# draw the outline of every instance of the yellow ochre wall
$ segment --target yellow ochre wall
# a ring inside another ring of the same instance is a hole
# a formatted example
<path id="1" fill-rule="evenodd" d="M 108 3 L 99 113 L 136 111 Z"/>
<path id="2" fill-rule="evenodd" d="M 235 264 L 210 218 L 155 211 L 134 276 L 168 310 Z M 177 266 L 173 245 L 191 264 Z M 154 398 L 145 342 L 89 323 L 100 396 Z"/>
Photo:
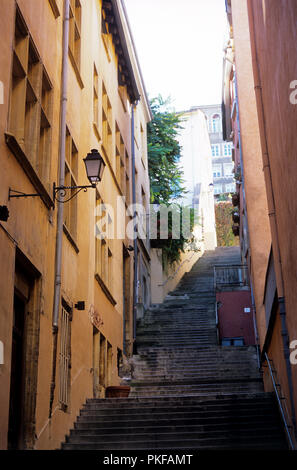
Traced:
<path id="1" fill-rule="evenodd" d="M 92 189 L 77 195 L 77 216 L 76 233 L 71 233 L 64 226 L 62 258 L 62 273 L 61 296 L 73 310 L 71 334 L 70 404 L 64 412 L 59 404 L 59 332 L 55 391 L 51 420 L 49 416 L 53 345 L 52 323 L 55 265 L 56 224 L 57 210 L 49 207 L 38 197 L 7 200 L 9 187 L 30 194 L 38 192 L 5 141 L 5 134 L 9 130 L 9 112 L 16 3 L 19 8 L 52 85 L 50 174 L 44 186 L 51 200 L 53 183 L 58 181 L 62 56 L 63 18 L 63 0 L 0 0 L 0 27 L 1 47 L 0 60 L 1 80 L 4 85 L 4 104 L 0 106 L 0 147 L 2 171 L 0 177 L 0 204 L 7 205 L 10 212 L 9 221 L 0 223 L 0 284 L 1 290 L 0 313 L 0 339 L 4 345 L 4 364 L 0 366 L 0 449 L 6 449 L 9 414 L 10 374 L 16 253 L 30 262 L 36 275 L 36 299 L 38 323 L 35 355 L 30 358 L 37 366 L 34 412 L 35 425 L 30 423 L 34 427 L 35 439 L 27 441 L 26 446 L 38 449 L 54 449 L 60 446 L 86 399 L 93 396 L 93 318 L 96 317 L 100 332 L 112 347 L 112 365 L 101 392 L 101 397 L 106 386 L 119 384 L 117 361 L 118 349 L 123 351 L 123 245 L 134 244 L 128 238 L 110 241 L 112 255 L 111 268 L 111 281 L 105 290 L 95 277 L 96 272 L 95 249 L 95 222 L 96 191 Z M 67 125 L 78 152 L 78 164 L 77 185 L 88 185 L 83 159 L 91 149 L 97 148 L 104 158 L 106 166 L 102 181 L 98 186 L 99 195 L 104 202 L 116 207 L 117 197 L 124 194 L 116 170 L 115 146 L 116 142 L 116 122 L 127 153 L 126 170 L 129 178 L 128 189 L 131 198 L 132 179 L 131 170 L 131 105 L 125 87 L 118 87 L 118 61 L 111 35 L 101 35 L 101 2 L 97 0 L 81 0 L 81 49 L 79 71 L 69 54 L 68 67 Z M 94 125 L 93 94 L 94 64 L 98 75 L 98 109 L 102 107 L 102 81 L 104 83 L 111 107 L 112 143 L 108 152 L 102 145 L 103 133 L 101 112 L 97 125 Z M 149 184 L 146 166 L 140 164 L 141 155 L 146 153 L 146 139 L 137 153 L 138 176 L 149 197 Z M 144 130 L 150 118 L 149 108 L 143 92 L 136 107 L 138 120 Z M 127 288 L 130 304 L 127 316 L 132 319 L 132 308 L 133 254 L 129 254 L 130 278 Z M 85 311 L 80 311 L 73 307 L 80 300 L 85 301 Z M 137 79 L 141 83 L 138 69 L 134 63 L 134 72 Z M 127 335 L 132 338 L 132 321 Z"/>

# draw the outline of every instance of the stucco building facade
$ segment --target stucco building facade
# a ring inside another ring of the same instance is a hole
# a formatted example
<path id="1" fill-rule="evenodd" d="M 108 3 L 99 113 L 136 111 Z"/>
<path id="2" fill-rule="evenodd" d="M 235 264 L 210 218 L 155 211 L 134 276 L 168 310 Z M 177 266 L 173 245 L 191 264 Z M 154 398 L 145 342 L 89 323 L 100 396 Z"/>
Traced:
<path id="1" fill-rule="evenodd" d="M 125 231 L 126 223 L 135 226 L 135 215 L 127 210 L 132 201 L 148 204 L 149 192 L 146 143 L 146 124 L 152 118 L 122 1 L 76 0 L 0 0 L 0 28 L 1 44 L 0 67 L 4 93 L 4 103 L 0 105 L 0 142 L 2 166 L 0 192 L 1 204 L 9 210 L 9 216 L 0 220 L 1 289 L 0 314 L 0 340 L 3 347 L 3 360 L 0 365 L 0 449 L 21 448 L 50 449 L 58 448 L 87 397 L 104 397 L 108 386 L 120 384 L 119 369 L 124 355 L 132 354 L 137 308 L 149 303 L 150 262 L 148 241 L 134 241 L 130 232 Z M 98 149 L 106 165 L 102 180 L 96 187 L 75 195 L 75 189 L 70 189 L 65 197 L 59 191 L 54 198 L 53 185 L 71 186 L 88 185 L 83 159 L 93 149 Z M 12 196 L 27 194 L 36 196 L 8 198 Z"/>
<path id="2" fill-rule="evenodd" d="M 213 178 L 215 200 L 219 200 L 224 199 L 234 192 L 235 188 L 232 155 L 232 142 L 227 142 L 223 140 L 222 117 L 222 110 L 221 105 L 208 105 L 206 106 L 198 106 L 197 109 L 199 109 L 205 114 L 207 125 L 211 146 L 211 155 Z"/>
<path id="3" fill-rule="evenodd" d="M 230 41 L 226 50 L 225 65 L 224 85 L 225 127 L 226 139 L 233 139 L 235 151 L 235 165 L 238 170 L 237 199 L 235 203 L 240 213 L 239 230 L 241 240 L 242 258 L 248 262 L 258 331 L 260 352 L 266 390 L 272 390 L 267 357 L 272 362 L 276 375 L 280 394 L 284 397 L 282 402 L 288 410 L 287 423 L 296 434 L 297 384 L 297 367 L 291 355 L 294 350 L 297 326 L 295 311 L 296 299 L 296 262 L 297 250 L 295 229 L 296 201 L 294 195 L 296 184 L 295 158 L 297 109 L 292 98 L 292 83 L 297 77 L 296 61 L 289 59 L 295 54 L 297 9 L 294 1 L 279 2 L 275 0 L 259 2 L 252 0 L 239 1 L 227 0 L 226 6 L 230 29 Z"/>

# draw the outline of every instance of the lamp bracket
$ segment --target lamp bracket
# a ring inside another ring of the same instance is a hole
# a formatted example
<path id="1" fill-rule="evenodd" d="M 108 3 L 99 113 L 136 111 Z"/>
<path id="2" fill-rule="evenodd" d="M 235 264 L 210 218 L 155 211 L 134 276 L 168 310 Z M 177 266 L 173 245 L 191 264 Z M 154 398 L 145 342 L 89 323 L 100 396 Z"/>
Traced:
<path id="1" fill-rule="evenodd" d="M 60 203 L 65 203 L 69 201 L 75 197 L 79 192 L 83 190 L 85 192 L 90 188 L 96 188 L 96 184 L 87 185 L 75 186 L 60 186 L 58 187 L 54 182 L 53 185 L 53 198 L 54 202 L 55 200 Z M 66 199 L 67 191 L 71 191 L 72 190 L 77 190 L 76 192 Z"/>
<path id="2" fill-rule="evenodd" d="M 11 198 L 35 197 L 42 197 L 42 195 L 38 193 L 30 194 L 15 190 L 9 188 L 8 200 L 13 199 Z"/>

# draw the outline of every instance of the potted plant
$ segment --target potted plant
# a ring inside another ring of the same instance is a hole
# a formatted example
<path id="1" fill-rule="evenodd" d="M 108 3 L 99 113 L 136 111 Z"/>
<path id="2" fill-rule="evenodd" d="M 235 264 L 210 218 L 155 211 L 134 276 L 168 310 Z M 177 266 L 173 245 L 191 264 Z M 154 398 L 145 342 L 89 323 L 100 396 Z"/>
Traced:
<path id="1" fill-rule="evenodd" d="M 110 386 L 106 388 L 106 398 L 126 398 L 129 396 L 130 390 L 130 386 L 122 385 L 118 385 L 120 386 Z"/>
<path id="2" fill-rule="evenodd" d="M 240 230 L 240 229 L 239 225 L 232 225 L 232 231 L 235 236 L 239 236 Z"/>
<path id="3" fill-rule="evenodd" d="M 234 193 L 232 196 L 232 202 L 233 206 L 237 207 L 236 206 L 240 207 L 239 206 L 239 201 L 240 203 L 239 195 L 238 193 Z"/>
<path id="4" fill-rule="evenodd" d="M 232 218 L 234 223 L 237 224 L 238 224 L 240 220 L 240 216 L 239 212 L 235 211 L 232 214 Z"/>

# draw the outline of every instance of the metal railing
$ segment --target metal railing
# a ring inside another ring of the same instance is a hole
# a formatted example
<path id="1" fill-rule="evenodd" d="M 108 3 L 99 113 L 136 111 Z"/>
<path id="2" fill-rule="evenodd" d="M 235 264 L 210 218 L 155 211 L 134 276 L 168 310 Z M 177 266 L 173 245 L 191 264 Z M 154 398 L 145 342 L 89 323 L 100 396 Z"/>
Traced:
<path id="1" fill-rule="evenodd" d="M 267 353 L 265 351 L 265 357 L 269 370 L 274 390 L 277 400 L 282 420 L 284 425 L 289 446 L 291 450 L 296 450 L 296 440 L 294 434 L 294 429 L 290 415 L 288 411 L 284 397 L 282 396 L 280 384 L 277 383 L 276 376 L 276 371 L 273 365 L 273 362 L 268 357 Z"/>
<path id="2" fill-rule="evenodd" d="M 248 267 L 245 265 L 215 265 L 214 268 L 214 286 L 216 291 L 219 288 L 231 286 L 229 287 L 242 287 L 249 286 L 248 271 Z"/>

